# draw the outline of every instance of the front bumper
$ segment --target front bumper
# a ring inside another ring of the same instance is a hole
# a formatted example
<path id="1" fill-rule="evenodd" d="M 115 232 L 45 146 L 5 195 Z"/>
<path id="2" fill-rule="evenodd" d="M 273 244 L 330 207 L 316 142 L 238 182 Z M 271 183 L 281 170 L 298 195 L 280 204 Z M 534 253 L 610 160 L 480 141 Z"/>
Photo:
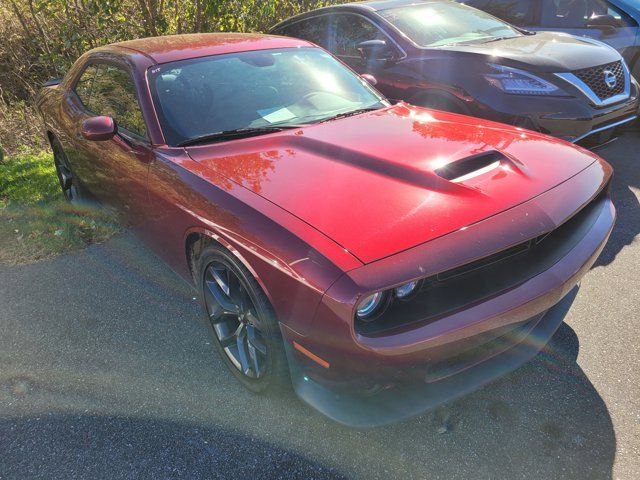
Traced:
<path id="1" fill-rule="evenodd" d="M 372 394 L 341 392 L 315 380 L 306 374 L 288 345 L 287 351 L 293 387 L 298 396 L 308 404 L 333 420 L 345 425 L 359 428 L 380 426 L 410 418 L 467 394 L 514 370 L 534 357 L 546 345 L 563 321 L 578 291 L 578 287 L 574 287 L 561 301 L 542 315 L 536 317 L 527 333 L 528 341 L 524 341 L 456 375 L 446 377 L 436 382 L 424 382 L 407 383 L 386 388 Z"/>
<path id="2" fill-rule="evenodd" d="M 353 330 L 352 283 L 364 292 L 380 288 L 375 282 L 401 283 L 414 273 L 406 273 L 412 268 L 428 273 L 442 271 L 447 262 L 469 262 L 464 256 L 495 249 L 497 239 L 507 245 L 514 244 L 517 237 L 533 238 L 541 231 L 556 227 L 582 207 L 585 198 L 596 198 L 610 177 L 606 165 L 597 162 L 564 184 L 493 218 L 379 262 L 362 267 L 340 280 L 327 292 L 314 321 L 312 330 L 304 336 L 282 326 L 295 391 L 303 400 L 338 422 L 355 426 L 375 426 L 408 418 L 478 388 L 524 363 L 542 349 L 561 323 L 575 293 L 575 286 L 594 263 L 607 241 L 615 221 L 615 208 L 607 195 L 597 201 L 589 228 L 565 256 L 543 272 L 508 290 L 437 319 L 379 336 L 365 336 Z M 297 343 L 327 362 L 321 366 L 293 347 Z"/>
<path id="3" fill-rule="evenodd" d="M 524 95 L 511 95 L 495 91 L 482 90 L 475 95 L 475 101 L 469 105 L 472 114 L 495 121 L 509 124 L 551 135 L 587 147 L 595 147 L 615 137 L 620 129 L 630 124 L 639 116 L 639 93 L 636 84 L 632 83 L 628 100 L 604 107 L 594 107 L 588 99 L 578 92 L 572 97 L 550 97 L 538 96 L 534 98 Z"/>

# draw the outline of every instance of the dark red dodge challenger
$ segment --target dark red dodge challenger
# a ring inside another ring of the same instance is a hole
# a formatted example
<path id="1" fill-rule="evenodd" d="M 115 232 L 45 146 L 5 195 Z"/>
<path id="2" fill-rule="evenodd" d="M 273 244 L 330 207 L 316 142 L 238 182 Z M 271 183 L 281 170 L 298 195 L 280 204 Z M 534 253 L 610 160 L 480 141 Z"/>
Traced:
<path id="1" fill-rule="evenodd" d="M 377 425 L 406 418 L 479 387 L 530 359 L 544 346 L 562 321 L 581 280 L 606 243 L 616 216 L 609 194 L 610 166 L 591 152 L 537 133 L 477 119 L 400 104 L 392 106 L 366 82 L 325 51 L 302 40 L 260 35 L 207 34 L 134 40 L 97 49 L 82 56 L 61 81 L 46 85 L 38 99 L 63 190 L 69 201 L 95 200 L 115 207 L 156 253 L 199 290 L 215 344 L 228 368 L 249 389 L 258 392 L 291 382 L 299 397 L 336 421 L 355 426 Z"/>

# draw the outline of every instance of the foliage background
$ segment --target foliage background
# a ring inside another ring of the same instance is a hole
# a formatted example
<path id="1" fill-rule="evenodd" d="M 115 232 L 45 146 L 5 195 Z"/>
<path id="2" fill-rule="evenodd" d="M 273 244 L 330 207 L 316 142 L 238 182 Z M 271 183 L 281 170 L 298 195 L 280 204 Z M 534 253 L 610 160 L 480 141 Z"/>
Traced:
<path id="1" fill-rule="evenodd" d="M 48 78 L 61 76 L 80 55 L 91 48 L 118 41 L 141 37 L 184 33 L 225 31 L 254 32 L 266 31 L 274 24 L 292 15 L 332 3 L 328 0 L 68 0 L 0 0 L 0 108 L 0 148 L 10 155 L 42 151 L 46 146 L 38 130 L 39 122 L 30 105 L 31 100 L 41 84 Z"/>

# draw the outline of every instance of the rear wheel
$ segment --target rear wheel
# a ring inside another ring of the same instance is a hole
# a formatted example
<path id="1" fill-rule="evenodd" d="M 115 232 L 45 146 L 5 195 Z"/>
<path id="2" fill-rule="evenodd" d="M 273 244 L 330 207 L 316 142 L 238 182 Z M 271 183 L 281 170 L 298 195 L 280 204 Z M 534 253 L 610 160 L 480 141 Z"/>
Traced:
<path id="1" fill-rule="evenodd" d="M 73 174 L 66 155 L 63 150 L 61 145 L 57 140 L 53 139 L 51 143 L 56 171 L 57 176 L 64 196 L 66 200 L 72 203 L 76 203 L 82 201 L 83 197 L 77 178 Z"/>
<path id="2" fill-rule="evenodd" d="M 629 66 L 632 68 L 631 74 L 640 84 L 640 55 L 638 55 L 634 60 L 633 64 Z"/>
<path id="3" fill-rule="evenodd" d="M 246 268 L 229 252 L 217 245 L 210 245 L 205 248 L 196 261 L 201 299 L 206 316 L 206 321 L 211 328 L 215 345 L 224 362 L 238 380 L 250 390 L 257 393 L 269 390 L 279 389 L 289 384 L 287 364 L 278 324 L 269 301 L 257 282 Z"/>

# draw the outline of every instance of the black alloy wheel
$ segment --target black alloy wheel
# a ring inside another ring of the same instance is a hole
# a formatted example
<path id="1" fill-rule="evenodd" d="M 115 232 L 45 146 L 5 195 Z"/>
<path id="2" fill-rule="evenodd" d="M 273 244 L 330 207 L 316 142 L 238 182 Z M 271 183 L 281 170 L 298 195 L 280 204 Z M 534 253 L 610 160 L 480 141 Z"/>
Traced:
<path id="1" fill-rule="evenodd" d="M 261 330 L 260 321 L 255 308 L 247 291 L 236 274 L 228 267 L 221 262 L 215 261 L 207 266 L 204 278 L 204 299 L 216 336 L 226 355 L 236 368 L 249 378 L 260 378 L 265 372 L 268 352 L 266 343 Z"/>
<path id="2" fill-rule="evenodd" d="M 73 203 L 79 201 L 81 197 L 78 183 L 73 174 L 66 156 L 60 144 L 55 139 L 52 143 L 52 147 L 56 172 L 63 194 L 66 200 Z"/>
<path id="3" fill-rule="evenodd" d="M 229 369 L 246 387 L 258 394 L 276 384 L 278 389 L 287 383 L 288 373 L 282 340 L 275 316 L 266 296 L 248 270 L 230 253 L 218 245 L 209 245 L 199 256 L 197 260 L 202 301 L 209 325 L 213 333 L 215 345 Z"/>

